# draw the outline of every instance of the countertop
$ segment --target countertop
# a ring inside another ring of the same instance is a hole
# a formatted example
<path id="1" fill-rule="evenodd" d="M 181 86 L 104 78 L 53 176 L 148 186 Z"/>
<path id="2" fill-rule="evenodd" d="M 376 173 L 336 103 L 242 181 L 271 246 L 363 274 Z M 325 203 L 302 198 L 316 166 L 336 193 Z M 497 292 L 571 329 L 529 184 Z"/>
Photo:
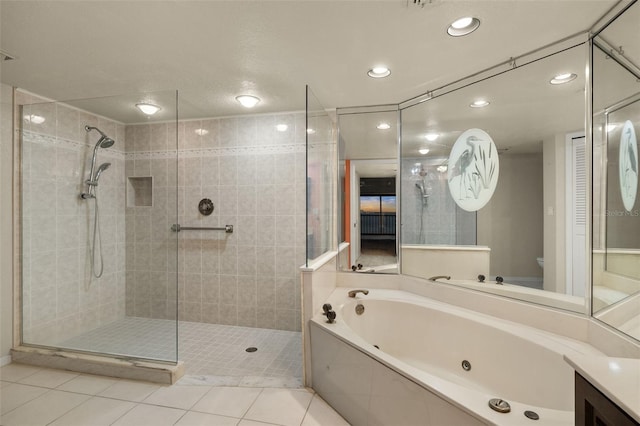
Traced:
<path id="1" fill-rule="evenodd" d="M 574 354 L 564 356 L 565 360 L 582 376 L 601 392 L 636 420 L 640 423 L 640 359 L 608 357 L 604 356 L 600 357 Z"/>

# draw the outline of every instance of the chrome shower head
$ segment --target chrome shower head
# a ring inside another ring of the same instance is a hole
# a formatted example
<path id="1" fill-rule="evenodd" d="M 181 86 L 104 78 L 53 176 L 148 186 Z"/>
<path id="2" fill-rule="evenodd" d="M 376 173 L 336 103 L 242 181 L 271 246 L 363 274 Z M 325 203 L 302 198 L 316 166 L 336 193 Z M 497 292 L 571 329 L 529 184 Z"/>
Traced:
<path id="1" fill-rule="evenodd" d="M 111 163 L 102 163 L 97 170 L 96 175 L 94 181 L 96 185 L 102 172 L 109 168 L 111 165 Z"/>
<path id="2" fill-rule="evenodd" d="M 96 147 L 107 148 L 111 147 L 115 142 L 113 139 L 109 138 L 106 134 L 96 127 L 92 126 L 85 125 L 85 129 L 88 133 L 92 130 L 96 130 L 99 134 L 100 132 L 101 137 L 96 144 Z"/>
<path id="3" fill-rule="evenodd" d="M 108 148 L 114 145 L 115 141 L 108 137 L 105 136 L 101 137 L 97 144 L 100 148 Z"/>

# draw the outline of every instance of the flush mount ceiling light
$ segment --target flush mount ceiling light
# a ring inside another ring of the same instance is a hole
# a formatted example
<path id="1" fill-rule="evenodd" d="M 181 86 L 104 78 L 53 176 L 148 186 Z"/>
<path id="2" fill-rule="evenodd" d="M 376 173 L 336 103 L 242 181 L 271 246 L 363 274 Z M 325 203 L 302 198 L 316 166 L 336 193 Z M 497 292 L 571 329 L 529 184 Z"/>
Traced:
<path id="1" fill-rule="evenodd" d="M 207 135 L 209 132 L 208 130 L 200 128 L 197 129 L 196 128 L 194 132 L 198 135 L 201 136 Z"/>
<path id="2" fill-rule="evenodd" d="M 425 135 L 425 137 L 426 139 L 431 142 L 435 141 L 439 136 L 439 134 L 434 132 L 430 132 Z"/>
<path id="3" fill-rule="evenodd" d="M 562 73 L 564 74 L 559 74 L 554 77 L 554 78 L 550 80 L 550 84 L 557 85 L 567 83 L 576 79 L 577 78 L 577 74 L 573 73 Z"/>
<path id="4" fill-rule="evenodd" d="M 390 124 L 385 122 L 381 122 L 375 127 L 380 130 L 387 130 L 391 128 Z"/>
<path id="5" fill-rule="evenodd" d="M 276 126 L 276 130 L 280 132 L 284 132 L 287 131 L 288 127 L 288 125 L 286 124 L 279 124 L 277 125 Z"/>
<path id="6" fill-rule="evenodd" d="M 392 73 L 391 72 L 388 68 L 382 66 L 378 66 L 371 69 L 367 72 L 367 75 L 373 78 L 383 78 L 388 76 Z"/>
<path id="7" fill-rule="evenodd" d="M 473 108 L 481 108 L 485 107 L 489 105 L 489 102 L 485 100 L 481 99 L 480 99 L 471 103 L 469 106 Z"/>
<path id="8" fill-rule="evenodd" d="M 447 32 L 450 36 L 457 37 L 464 36 L 469 34 L 476 30 L 480 25 L 480 20 L 476 18 L 470 17 L 463 17 L 455 21 L 448 27 Z"/>
<path id="9" fill-rule="evenodd" d="M 257 97 L 250 95 L 240 95 L 235 98 L 241 105 L 247 108 L 252 108 L 257 105 L 260 101 L 261 100 Z"/>
<path id="10" fill-rule="evenodd" d="M 430 150 L 426 148 L 422 148 L 417 151 L 422 155 L 425 155 L 429 153 Z"/>
<path id="11" fill-rule="evenodd" d="M 145 114 L 150 116 L 155 114 L 162 109 L 160 108 L 162 107 L 148 103 L 138 103 L 137 102 L 136 107 Z"/>
<path id="12" fill-rule="evenodd" d="M 31 115 L 26 115 L 24 116 L 24 120 L 29 123 L 36 124 L 41 124 L 45 121 L 46 121 L 45 117 L 39 116 L 41 115 L 29 114 Z"/>

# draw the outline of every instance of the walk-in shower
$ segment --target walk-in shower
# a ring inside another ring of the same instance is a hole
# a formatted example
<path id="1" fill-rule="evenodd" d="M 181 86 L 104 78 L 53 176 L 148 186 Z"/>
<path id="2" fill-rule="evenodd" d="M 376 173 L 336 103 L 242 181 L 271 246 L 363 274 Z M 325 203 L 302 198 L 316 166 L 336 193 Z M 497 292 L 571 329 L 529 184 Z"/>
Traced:
<path id="1" fill-rule="evenodd" d="M 48 347 L 133 360 L 143 359 L 172 364 L 182 360 L 186 375 L 211 376 L 261 376 L 300 379 L 302 372 L 299 267 L 305 260 L 305 121 L 303 113 L 270 114 L 263 117 L 232 117 L 177 120 L 177 95 L 175 91 L 63 102 L 40 102 L 28 96 L 20 116 L 35 114 L 47 119 L 41 124 L 24 121 L 21 136 L 21 166 L 22 339 L 25 346 Z M 214 228 L 233 223 L 235 232 L 172 232 L 175 223 Z M 134 105 L 142 99 L 151 99 L 163 109 L 152 118 L 144 117 Z M 197 208 L 203 198 L 211 199 L 216 209 L 204 217 Z M 266 142 L 262 135 L 273 134 L 275 123 L 286 123 L 289 130 Z M 241 129 L 256 128 L 251 140 L 240 138 Z M 185 101 L 184 112 L 201 118 L 212 112 L 190 112 Z"/>
<path id="2" fill-rule="evenodd" d="M 109 137 L 97 127 L 85 125 L 85 131 L 90 132 L 95 129 L 101 136 L 95 145 L 92 157 L 89 177 L 85 182 L 87 186 L 86 191 L 81 194 L 82 199 L 94 199 L 94 218 L 91 245 L 89 249 L 92 275 L 96 278 L 100 278 L 104 270 L 104 263 L 100 225 L 99 207 L 97 193 L 98 182 L 101 174 L 112 165 L 109 163 L 102 163 L 94 173 L 98 148 L 106 149 L 114 145 L 115 141 Z M 96 266 L 96 249 L 99 248 L 99 264 Z"/>

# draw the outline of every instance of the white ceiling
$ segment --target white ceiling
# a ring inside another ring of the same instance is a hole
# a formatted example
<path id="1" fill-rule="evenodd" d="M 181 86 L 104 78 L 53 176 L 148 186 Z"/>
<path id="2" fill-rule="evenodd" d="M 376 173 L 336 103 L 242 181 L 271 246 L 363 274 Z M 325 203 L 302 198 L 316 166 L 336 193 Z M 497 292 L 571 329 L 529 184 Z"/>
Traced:
<path id="1" fill-rule="evenodd" d="M 233 100 L 237 94 L 250 93 L 263 100 L 251 113 L 304 110 L 305 84 L 309 84 L 325 108 L 397 103 L 567 36 L 587 29 L 615 4 L 617 0 L 525 0 L 483 1 L 434 0 L 422 8 L 411 0 L 363 1 L 56 1 L 2 1 L 0 5 L 0 49 L 18 59 L 1 62 L 0 77 L 2 82 L 57 100 L 66 100 L 177 89 L 185 102 L 181 107 L 181 118 L 226 116 L 248 113 Z M 446 35 L 446 27 L 455 19 L 469 15 L 478 17 L 483 24 L 470 36 L 455 38 Z M 113 116 L 124 122 L 140 121 L 140 116 L 124 102 L 112 107 Z M 379 64 L 387 65 L 392 71 L 391 77 L 377 80 L 366 76 L 367 69 Z"/>

